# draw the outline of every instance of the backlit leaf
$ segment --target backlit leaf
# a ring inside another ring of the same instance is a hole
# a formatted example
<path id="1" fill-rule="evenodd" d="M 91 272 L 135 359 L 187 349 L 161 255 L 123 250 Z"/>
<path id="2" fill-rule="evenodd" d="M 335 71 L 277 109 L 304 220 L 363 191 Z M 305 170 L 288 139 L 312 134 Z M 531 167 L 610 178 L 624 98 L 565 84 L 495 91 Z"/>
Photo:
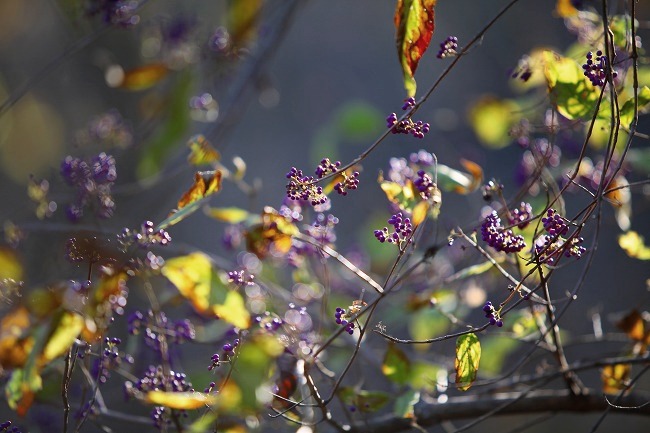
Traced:
<path id="1" fill-rule="evenodd" d="M 339 389 L 339 394 L 344 403 L 348 406 L 352 406 L 361 412 L 373 412 L 379 409 L 387 403 L 390 399 L 390 394 L 380 391 L 375 391 L 361 390 L 351 387 L 343 387 Z"/>
<path id="2" fill-rule="evenodd" d="M 455 192 L 461 194 L 468 194 L 476 190 L 481 184 L 483 177 L 483 172 L 481 167 L 477 164 L 469 160 L 461 159 L 460 163 L 469 173 L 462 172 L 454 169 L 443 164 L 438 164 L 437 169 L 439 184 L 442 190 Z"/>
<path id="3" fill-rule="evenodd" d="M 412 216 L 411 220 L 413 225 L 416 226 L 420 225 L 425 220 L 430 207 L 430 204 L 426 201 L 420 201 L 413 209 Z"/>
<path id="4" fill-rule="evenodd" d="M 646 336 L 645 325 L 643 318 L 639 312 L 635 309 L 633 310 L 617 323 L 616 326 L 627 334 L 632 340 L 637 341 L 644 341 Z"/>
<path id="5" fill-rule="evenodd" d="M 408 381 L 410 374 L 410 361 L 404 352 L 391 342 L 389 345 L 381 366 L 382 372 L 389 380 L 401 385 Z"/>
<path id="6" fill-rule="evenodd" d="M 396 31 L 396 44 L 404 78 L 404 83 L 408 96 L 414 97 L 416 93 L 416 83 L 414 77 L 419 61 L 428 47 L 435 28 L 434 17 L 434 7 L 437 0 L 398 0 L 395 11 L 394 20 Z"/>
<path id="7" fill-rule="evenodd" d="M 578 15 L 578 11 L 572 4 L 571 0 L 557 0 L 556 7 L 555 11 L 558 16 L 562 18 L 572 17 Z"/>
<path id="8" fill-rule="evenodd" d="M 378 180 L 381 188 L 387 196 L 388 200 L 398 206 L 401 210 L 405 210 L 410 213 L 415 205 L 420 199 L 419 193 L 416 188 L 410 180 L 407 180 L 405 187 L 396 182 L 384 180 L 381 174 Z"/>
<path id="9" fill-rule="evenodd" d="M 642 260 L 650 260 L 650 248 L 644 242 L 644 238 L 634 231 L 629 231 L 618 236 L 619 245 L 630 257 Z"/>
<path id="10" fill-rule="evenodd" d="M 167 260 L 161 270 L 162 274 L 178 289 L 182 296 L 188 299 L 197 312 L 204 314 L 209 310 L 210 302 L 211 283 L 213 278 L 213 272 L 211 263 L 208 256 L 200 252 L 196 252 L 188 255 L 172 258 Z"/>
<path id="11" fill-rule="evenodd" d="M 134 91 L 138 91 L 145 90 L 154 86 L 158 83 L 168 74 L 169 70 L 166 65 L 159 63 L 150 64 L 138 67 L 125 72 L 124 73 L 123 79 L 118 86 L 124 89 Z"/>
<path id="12" fill-rule="evenodd" d="M 52 330 L 43 350 L 42 357 L 43 362 L 47 363 L 66 353 L 82 330 L 84 326 L 85 322 L 82 316 L 76 313 L 68 311 L 65 311 L 56 317 L 52 325 Z"/>
<path id="13" fill-rule="evenodd" d="M 35 392 L 39 391 L 42 387 L 42 380 L 40 375 L 32 368 L 14 369 L 9 380 L 5 386 L 5 394 L 9 407 L 17 413 L 21 417 L 26 415 L 34 400 Z"/>
<path id="14" fill-rule="evenodd" d="M 250 314 L 246 308 L 244 300 L 240 294 L 234 290 L 230 290 L 226 295 L 226 298 L 223 304 L 217 304 L 212 306 L 213 312 L 221 319 L 241 329 L 249 328 L 251 319 Z"/>
<path id="15" fill-rule="evenodd" d="M 220 160 L 220 154 L 208 141 L 201 133 L 192 137 L 188 140 L 187 145 L 190 149 L 190 153 L 187 158 L 189 163 L 194 166 L 205 165 L 209 165 Z"/>
<path id="16" fill-rule="evenodd" d="M 419 360 L 412 363 L 408 383 L 411 388 L 417 390 L 422 390 L 433 391 L 436 387 L 437 376 L 438 372 L 441 368 L 440 366 L 426 361 Z"/>
<path id="17" fill-rule="evenodd" d="M 217 170 L 216 171 L 200 172 L 195 173 L 194 183 L 183 195 L 178 202 L 177 209 L 173 211 L 165 220 L 158 224 L 155 230 L 163 229 L 179 222 L 196 211 L 209 197 L 217 192 L 221 189 L 221 171 Z"/>
<path id="18" fill-rule="evenodd" d="M 246 220 L 250 217 L 250 213 L 243 209 L 235 207 L 227 207 L 223 208 L 211 207 L 204 208 L 206 215 L 207 215 L 220 221 L 225 222 L 231 224 L 237 224 L 242 222 Z"/>
<path id="19" fill-rule="evenodd" d="M 275 209 L 266 206 L 261 216 L 261 223 L 254 226 L 245 233 L 247 249 L 255 254 L 260 258 L 266 257 L 269 253 L 273 254 L 282 255 L 288 253 L 291 247 L 292 240 L 292 236 L 300 231 L 291 221 L 280 214 Z"/>
<path id="20" fill-rule="evenodd" d="M 0 250 L 0 280 L 5 279 L 11 279 L 15 281 L 21 281 L 23 278 L 23 268 L 15 252 L 8 248 L 2 247 Z"/>
<path id="21" fill-rule="evenodd" d="M 31 322 L 28 311 L 25 307 L 19 306 L 4 314 L 0 322 L 0 365 L 4 369 L 9 369 L 24 366 L 29 354 L 33 347 L 34 343 L 33 338 L 26 334 L 30 329 Z"/>
<path id="22" fill-rule="evenodd" d="M 626 388 L 626 383 L 629 379 L 631 371 L 631 364 L 615 364 L 613 365 L 608 365 L 604 367 L 601 373 L 601 377 L 603 384 L 603 392 L 606 394 L 617 394 L 622 390 Z"/>
<path id="23" fill-rule="evenodd" d="M 476 379 L 481 355 L 481 346 L 477 336 L 473 333 L 469 333 L 458 337 L 456 345 L 456 352 L 455 365 L 456 377 L 455 382 L 459 390 L 464 391 L 468 390 Z"/>
<path id="24" fill-rule="evenodd" d="M 155 390 L 147 392 L 145 399 L 148 403 L 173 409 L 184 410 L 191 410 L 203 408 L 211 405 L 215 403 L 217 396 L 200 392 L 172 392 Z"/>
<path id="25" fill-rule="evenodd" d="M 634 99 L 633 97 L 626 101 L 623 105 L 620 110 L 620 123 L 622 127 L 629 127 L 634 119 Z M 639 90 L 638 95 L 638 109 L 639 113 L 646 111 L 646 110 L 650 103 L 650 89 L 648 86 L 644 86 Z"/>
<path id="26" fill-rule="evenodd" d="M 469 114 L 469 119 L 472 127 L 479 140 L 488 148 L 497 149 L 507 146 L 512 140 L 509 132 L 521 116 L 518 105 L 514 101 L 498 99 L 492 96 L 486 95 L 479 99 L 471 108 Z"/>

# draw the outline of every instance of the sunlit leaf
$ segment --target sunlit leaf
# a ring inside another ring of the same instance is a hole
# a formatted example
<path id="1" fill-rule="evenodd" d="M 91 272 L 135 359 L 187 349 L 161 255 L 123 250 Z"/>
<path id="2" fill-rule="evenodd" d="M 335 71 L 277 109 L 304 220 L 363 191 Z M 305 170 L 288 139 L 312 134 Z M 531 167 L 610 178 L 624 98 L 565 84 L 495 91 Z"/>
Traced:
<path id="1" fill-rule="evenodd" d="M 617 394 L 622 390 L 626 388 L 626 384 L 630 377 L 631 369 L 631 364 L 615 364 L 613 365 L 608 365 L 604 367 L 601 373 L 601 377 L 603 384 L 603 392 L 606 394 Z"/>
<path id="2" fill-rule="evenodd" d="M 629 127 L 634 119 L 634 106 L 635 108 L 634 96 L 627 101 L 623 105 L 620 110 L 620 122 L 621 126 L 625 127 Z M 639 89 L 638 96 L 638 109 L 639 113 L 645 112 L 650 104 L 650 89 L 647 85 Z"/>
<path id="3" fill-rule="evenodd" d="M 472 127 L 479 140 L 488 148 L 497 149 L 507 146 L 512 140 L 510 134 L 510 130 L 521 117 L 520 109 L 514 101 L 498 99 L 492 96 L 487 95 L 480 98 L 471 108 L 469 114 L 469 119 Z"/>
<path id="4" fill-rule="evenodd" d="M 391 342 L 389 344 L 381 366 L 382 372 L 389 380 L 401 385 L 408 381 L 410 374 L 410 361 L 404 352 Z"/>
<path id="5" fill-rule="evenodd" d="M 249 328 L 251 319 L 250 314 L 246 308 L 244 300 L 240 294 L 234 290 L 230 290 L 226 295 L 226 298 L 223 304 L 217 304 L 212 306 L 213 312 L 221 319 L 241 329 Z"/>
<path id="6" fill-rule="evenodd" d="M 166 65 L 159 63 L 155 63 L 142 66 L 124 72 L 123 79 L 119 85 L 121 88 L 132 91 L 138 91 L 145 90 L 154 86 L 162 80 L 168 74 L 169 70 Z"/>
<path id="7" fill-rule="evenodd" d="M 203 408 L 214 404 L 216 400 L 216 395 L 207 394 L 200 392 L 172 392 L 155 390 L 147 392 L 145 398 L 146 402 L 156 405 L 181 410 L 191 410 Z"/>
<path id="8" fill-rule="evenodd" d="M 626 13 L 625 15 L 615 15 L 610 18 L 608 28 L 611 29 L 613 36 L 613 42 L 616 47 L 622 47 L 629 46 L 633 43 L 631 37 L 631 17 Z M 639 23 L 638 20 L 634 20 L 634 25 L 638 32 Z"/>
<path id="9" fill-rule="evenodd" d="M 31 322 L 28 311 L 25 307 L 19 306 L 4 314 L 0 322 L 0 365 L 4 369 L 10 369 L 24 366 L 30 352 L 34 345 L 33 338 L 26 334 L 30 329 Z"/>
<path id="10" fill-rule="evenodd" d="M 387 196 L 388 200 L 398 206 L 401 210 L 405 210 L 410 213 L 415 205 L 420 201 L 419 193 L 416 188 L 409 179 L 404 187 L 396 182 L 383 180 L 383 176 L 380 174 L 378 181 L 381 188 Z"/>
<path id="11" fill-rule="evenodd" d="M 536 325 L 536 321 L 534 316 L 530 312 L 522 310 L 521 314 L 517 315 L 517 316 L 509 314 L 507 322 L 512 324 L 512 330 L 515 336 L 519 338 L 523 338 L 537 332 L 538 328 Z M 483 352 L 486 352 L 485 346 L 485 342 L 484 340 L 483 348 Z"/>
<path id="12" fill-rule="evenodd" d="M 437 169 L 439 184 L 442 190 L 455 192 L 461 194 L 468 194 L 476 190 L 481 184 L 483 176 L 483 171 L 479 165 L 469 160 L 461 159 L 461 164 L 470 173 L 465 173 L 454 169 L 443 164 L 438 164 Z"/>
<path id="13" fill-rule="evenodd" d="M 42 379 L 35 369 L 31 368 L 27 369 L 14 369 L 9 380 L 5 386 L 5 394 L 8 404 L 11 409 L 16 411 L 19 416 L 25 416 L 32 404 L 34 400 L 35 393 L 42 388 Z"/>
<path id="14" fill-rule="evenodd" d="M 544 51 L 544 57 L 545 61 L 544 68 L 545 75 L 552 101 L 560 113 L 569 120 L 578 119 L 586 119 L 591 117 L 595 108 L 599 95 L 599 91 L 587 80 L 580 65 L 574 60 L 560 55 L 551 51 Z"/>
<path id="15" fill-rule="evenodd" d="M 212 265 L 208 256 L 200 252 L 196 252 L 188 255 L 172 258 L 167 260 L 161 270 L 162 274 L 178 289 L 182 296 L 188 299 L 197 312 L 204 314 L 209 310 L 210 304 L 210 298 L 211 284 L 213 277 Z"/>
<path id="16" fill-rule="evenodd" d="M 396 43 L 404 77 L 404 83 L 408 96 L 414 97 L 416 93 L 416 83 L 414 77 L 419 61 L 428 47 L 435 28 L 434 17 L 434 7 L 437 0 L 398 0 L 395 11 L 394 20 L 396 31 Z"/>
<path id="17" fill-rule="evenodd" d="M 627 334 L 632 340 L 637 341 L 643 341 L 646 337 L 646 325 L 640 313 L 635 309 L 634 309 L 618 322 L 617 322 L 616 326 Z"/>
<path id="18" fill-rule="evenodd" d="M 578 15 L 578 11 L 572 4 L 571 0 L 557 0 L 556 6 L 555 10 L 557 15 L 562 18 L 572 17 Z"/>
<path id="19" fill-rule="evenodd" d="M 163 229 L 179 222 L 197 210 L 209 197 L 217 192 L 221 189 L 221 172 L 220 170 L 205 172 L 196 172 L 193 185 L 184 194 L 178 202 L 177 209 L 173 211 L 165 220 L 158 224 L 155 230 Z"/>
<path id="20" fill-rule="evenodd" d="M 85 323 L 83 317 L 75 312 L 65 311 L 56 317 L 52 325 L 52 330 L 43 350 L 42 357 L 42 361 L 46 363 L 66 353 L 82 330 Z"/>
<path id="21" fill-rule="evenodd" d="M 250 213 L 243 209 L 235 207 L 226 207 L 222 208 L 212 207 L 205 207 L 205 214 L 220 221 L 225 222 L 231 224 L 237 224 L 242 222 L 246 220 L 250 217 Z"/>
<path id="22" fill-rule="evenodd" d="M 343 387 L 339 389 L 339 394 L 341 398 L 348 407 L 352 406 L 353 407 L 361 412 L 372 412 L 376 411 L 385 405 L 390 399 L 390 394 L 380 391 L 374 391 L 362 390 L 351 387 Z"/>
<path id="23" fill-rule="evenodd" d="M 468 390 L 476 379 L 481 355 L 481 346 L 477 336 L 473 333 L 469 333 L 458 337 L 456 345 L 456 352 L 455 365 L 456 377 L 455 382 L 459 390 L 464 391 Z"/>
<path id="24" fill-rule="evenodd" d="M 413 209 L 412 216 L 411 220 L 413 225 L 416 226 L 420 225 L 425 220 L 430 207 L 429 201 L 420 201 Z"/>
<path id="25" fill-rule="evenodd" d="M 247 249 L 255 254 L 260 258 L 263 258 L 270 254 L 284 255 L 290 251 L 292 240 L 292 236 L 299 232 L 298 228 L 288 219 L 283 216 L 276 210 L 267 206 L 264 210 L 261 216 L 261 223 L 252 227 L 245 233 Z"/>
<path id="26" fill-rule="evenodd" d="M 187 145 L 190 149 L 190 153 L 187 158 L 189 163 L 194 166 L 205 165 L 209 165 L 220 160 L 220 154 L 208 141 L 201 133 L 192 137 L 188 140 Z"/>
<path id="27" fill-rule="evenodd" d="M 624 176 L 618 175 L 607 185 L 606 190 L 614 190 L 605 194 L 605 199 L 614 207 L 616 220 L 620 228 L 624 231 L 629 230 L 631 223 L 630 219 L 632 210 L 631 207 L 631 194 L 628 181 Z"/>
<path id="28" fill-rule="evenodd" d="M 0 247 L 0 280 L 5 279 L 11 279 L 17 281 L 21 281 L 23 278 L 23 268 L 15 252 L 8 248 Z"/>
<path id="29" fill-rule="evenodd" d="M 618 236 L 619 246 L 631 257 L 642 260 L 650 260 L 650 248 L 644 242 L 644 238 L 634 231 L 629 231 Z"/>
<path id="30" fill-rule="evenodd" d="M 416 390 L 407 390 L 407 391 L 396 399 L 393 411 L 394 415 L 399 418 L 414 418 L 414 406 L 420 399 L 420 392 Z"/>

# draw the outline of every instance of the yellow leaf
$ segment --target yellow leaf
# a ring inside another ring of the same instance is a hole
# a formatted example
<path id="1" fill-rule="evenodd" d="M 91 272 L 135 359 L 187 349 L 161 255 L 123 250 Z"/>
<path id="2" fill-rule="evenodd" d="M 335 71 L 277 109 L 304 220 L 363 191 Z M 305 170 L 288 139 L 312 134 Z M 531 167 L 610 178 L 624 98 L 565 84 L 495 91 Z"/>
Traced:
<path id="1" fill-rule="evenodd" d="M 46 363 L 66 353 L 82 330 L 85 324 L 83 317 L 77 313 L 66 311 L 59 316 L 55 322 L 54 328 L 44 347 L 41 360 Z"/>
<path id="2" fill-rule="evenodd" d="M 250 314 L 246 308 L 242 296 L 237 292 L 232 290 L 227 293 L 226 298 L 223 304 L 212 305 L 213 312 L 221 319 L 241 329 L 249 328 L 251 319 Z"/>
<path id="3" fill-rule="evenodd" d="M 412 215 L 412 222 L 414 226 L 420 225 L 426 218 L 427 213 L 429 209 L 429 203 L 426 201 L 421 201 L 414 207 Z"/>
<path id="4" fill-rule="evenodd" d="M 619 245 L 630 257 L 642 260 L 650 260 L 650 247 L 646 246 L 644 242 L 644 238 L 634 231 L 629 231 L 618 236 Z"/>
<path id="5" fill-rule="evenodd" d="M 573 5 L 570 0 L 558 0 L 556 4 L 556 8 L 555 10 L 557 15 L 562 18 L 572 17 L 578 15 L 578 11 Z"/>
<path id="6" fill-rule="evenodd" d="M 626 388 L 626 383 L 629 379 L 631 368 L 631 364 L 615 364 L 613 365 L 609 365 L 604 367 L 601 374 L 601 378 L 603 383 L 603 392 L 607 394 L 617 394 L 622 390 Z"/>
<path id="7" fill-rule="evenodd" d="M 298 228 L 288 219 L 279 214 L 277 210 L 267 206 L 264 210 L 261 216 L 261 223 L 254 226 L 245 233 L 247 249 L 255 254 L 260 258 L 264 258 L 268 253 L 283 255 L 289 251 L 292 241 L 292 236 L 299 232 Z"/>
<path id="8" fill-rule="evenodd" d="M 477 373 L 481 356 L 481 346 L 477 336 L 473 333 L 469 333 L 458 337 L 456 345 L 456 354 L 455 365 L 456 377 L 455 382 L 459 390 L 464 391 L 468 390 L 477 377 Z"/>
<path id="9" fill-rule="evenodd" d="M 184 410 L 193 410 L 212 405 L 216 402 L 218 396 L 199 392 L 171 392 L 154 390 L 147 393 L 145 399 L 148 403 L 173 409 Z"/>
<path id="10" fill-rule="evenodd" d="M 5 314 L 0 323 L 0 366 L 5 369 L 9 369 L 24 366 L 29 354 L 33 347 L 34 343 L 34 339 L 25 335 L 30 328 L 31 323 L 28 311 L 25 307 L 19 306 Z"/>
<path id="11" fill-rule="evenodd" d="M 249 212 L 243 209 L 235 207 L 226 207 L 222 208 L 212 207 L 208 207 L 204 209 L 206 214 L 207 215 L 220 221 L 232 224 L 236 224 L 244 221 L 249 218 L 250 215 Z"/>
<path id="12" fill-rule="evenodd" d="M 208 256 L 200 252 L 196 252 L 191 254 L 170 259 L 166 261 L 161 271 L 164 276 L 178 289 L 181 294 L 190 301 L 197 312 L 204 314 L 209 311 L 212 274 L 212 266 Z"/>
<path id="13" fill-rule="evenodd" d="M 15 252 L 10 249 L 6 248 L 0 248 L 0 280 L 5 279 L 12 279 L 16 281 L 21 281 L 23 277 L 23 268 L 19 261 L 17 256 Z"/>
<path id="14" fill-rule="evenodd" d="M 155 63 L 135 68 L 125 72 L 119 87 L 127 90 L 136 91 L 144 90 L 152 87 L 163 79 L 170 70 L 163 64 Z"/>
<path id="15" fill-rule="evenodd" d="M 190 153 L 187 158 L 189 163 L 193 165 L 209 165 L 220 160 L 220 154 L 208 141 L 202 134 L 194 136 L 187 142 L 187 145 L 190 149 Z"/>
<path id="16" fill-rule="evenodd" d="M 513 101 L 498 99 L 492 96 L 486 95 L 477 101 L 471 109 L 469 113 L 470 122 L 479 140 L 489 148 L 501 148 L 506 146 L 512 141 L 509 132 L 512 126 L 518 121 L 521 116 L 518 105 Z"/>
<path id="17" fill-rule="evenodd" d="M 632 340 L 643 342 L 646 336 L 645 327 L 645 323 L 640 313 L 635 309 L 630 312 L 622 319 L 616 323 L 616 326 L 627 334 Z"/>

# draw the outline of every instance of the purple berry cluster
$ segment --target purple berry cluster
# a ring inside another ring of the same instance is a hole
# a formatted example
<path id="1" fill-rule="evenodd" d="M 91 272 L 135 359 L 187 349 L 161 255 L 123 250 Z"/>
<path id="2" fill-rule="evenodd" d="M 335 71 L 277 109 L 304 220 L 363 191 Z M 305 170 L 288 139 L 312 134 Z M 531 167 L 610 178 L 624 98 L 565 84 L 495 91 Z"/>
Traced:
<path id="1" fill-rule="evenodd" d="M 524 229 L 529 225 L 530 220 L 533 216 L 531 204 L 526 202 L 521 202 L 518 208 L 511 210 L 509 216 L 509 221 L 511 225 L 516 225 L 520 229 Z"/>
<path id="2" fill-rule="evenodd" d="M 337 324 L 343 326 L 348 334 L 353 335 L 355 327 L 354 321 L 349 321 L 351 315 L 343 308 L 337 307 L 335 311 L 335 320 Z"/>
<path id="3" fill-rule="evenodd" d="M 374 235 L 378 241 L 382 243 L 386 242 L 396 244 L 400 246 L 405 242 L 410 242 L 410 238 L 413 233 L 413 227 L 409 217 L 404 217 L 402 213 L 398 212 L 397 214 L 392 215 L 390 219 L 386 222 L 392 226 L 393 230 L 391 233 L 387 227 L 382 228 L 384 229 L 374 231 Z"/>
<path id="4" fill-rule="evenodd" d="M 290 181 L 286 184 L 287 197 L 292 200 L 299 200 L 308 201 L 313 206 L 322 205 L 328 200 L 327 196 L 323 193 L 323 188 L 315 183 L 316 179 L 312 176 L 305 176 L 302 170 L 300 170 L 295 167 L 291 167 L 290 171 L 286 174 L 286 178 Z"/>
<path id="5" fill-rule="evenodd" d="M 234 355 L 235 351 L 240 344 L 240 339 L 236 338 L 231 343 L 227 343 L 223 344 L 221 356 L 219 353 L 214 353 L 211 357 L 211 363 L 208 367 L 208 371 L 211 371 L 220 365 L 223 361 L 229 362 L 233 355 Z"/>
<path id="6" fill-rule="evenodd" d="M 146 315 L 139 311 L 132 313 L 128 319 L 128 332 L 132 335 L 138 335 L 144 327 L 145 344 L 157 351 L 160 351 L 163 338 L 168 342 L 179 344 L 196 339 L 195 330 L 193 324 L 187 319 L 183 319 L 176 321 L 170 321 L 164 313 L 160 311 L 157 321 L 152 310 L 149 310 Z"/>
<path id="7" fill-rule="evenodd" d="M 341 195 L 346 196 L 349 190 L 356 190 L 359 185 L 359 181 L 358 177 L 360 173 L 357 170 L 351 173 L 353 174 L 348 175 L 344 172 L 340 174 L 343 176 L 343 180 L 335 184 L 334 189 L 337 193 Z"/>
<path id="8" fill-rule="evenodd" d="M 155 230 L 155 224 L 151 221 L 144 221 L 137 230 L 132 230 L 128 228 L 124 228 L 121 233 L 117 237 L 121 246 L 124 251 L 133 244 L 137 245 L 142 248 L 147 249 L 153 246 L 167 246 L 172 240 L 172 239 L 168 232 L 163 229 Z"/>
<path id="9" fill-rule="evenodd" d="M 139 2 L 135 0 L 91 0 L 86 2 L 85 14 L 90 17 L 99 15 L 104 23 L 126 28 L 134 26 L 140 22 L 140 18 L 136 13 L 139 7 Z"/>
<path id="10" fill-rule="evenodd" d="M 78 147 L 99 146 L 103 148 L 128 148 L 133 142 L 133 133 L 130 124 L 124 120 L 120 113 L 116 109 L 112 109 L 91 120 L 85 128 L 75 134 L 75 141 Z"/>
<path id="11" fill-rule="evenodd" d="M 267 310 L 263 315 L 255 317 L 254 321 L 263 329 L 269 332 L 275 332 L 282 327 L 283 323 L 284 323 L 282 319 L 274 315 Z"/>
<path id="12" fill-rule="evenodd" d="M 94 207 L 98 218 L 108 218 L 112 216 L 115 208 L 115 204 L 111 195 L 111 188 L 117 177 L 115 159 L 103 152 L 90 160 L 86 161 L 76 157 L 68 156 L 62 161 L 60 173 L 66 183 L 76 188 L 77 192 L 75 201 L 68 206 L 66 213 L 70 221 L 77 221 L 83 217 L 84 209 L 88 206 Z"/>
<path id="13" fill-rule="evenodd" d="M 396 134 L 410 134 L 417 138 L 423 139 L 430 129 L 430 124 L 420 121 L 415 122 L 409 117 L 399 122 L 396 113 L 392 113 L 386 118 L 387 128 L 391 128 L 391 133 Z M 405 111 L 412 108 L 417 104 L 414 98 L 411 97 L 406 99 L 401 109 Z"/>
<path id="14" fill-rule="evenodd" d="M 511 229 L 505 229 L 501 224 L 501 220 L 496 211 L 492 211 L 485 219 L 481 226 L 482 239 L 489 245 L 498 251 L 509 253 L 515 253 L 520 251 L 527 246 L 526 245 L 523 236 L 514 234 Z"/>
<path id="15" fill-rule="evenodd" d="M 10 421 L 7 421 L 0 423 L 0 432 L 13 433 L 21 433 L 21 430 L 16 426 L 12 426 L 12 422 Z"/>
<path id="16" fill-rule="evenodd" d="M 255 284 L 254 279 L 254 275 L 251 274 L 245 275 L 245 270 L 237 270 L 233 271 L 229 271 L 227 274 L 229 282 L 234 284 L 241 288 L 245 286 L 251 286 Z"/>
<path id="17" fill-rule="evenodd" d="M 503 321 L 500 317 L 498 311 L 494 307 L 490 301 L 487 301 L 482 310 L 485 314 L 485 317 L 488 318 L 491 325 L 495 325 L 498 327 L 503 327 Z"/>
<path id="18" fill-rule="evenodd" d="M 588 52 L 586 56 L 586 61 L 582 66 L 585 75 L 595 87 L 603 87 L 607 81 L 607 73 L 610 67 L 610 65 L 607 57 L 601 50 L 597 50 L 595 58 L 593 52 Z M 616 71 L 612 71 L 612 77 L 615 79 L 618 75 Z"/>
<path id="19" fill-rule="evenodd" d="M 100 357 L 95 359 L 91 372 L 98 382 L 100 384 L 105 384 L 110 377 L 110 372 L 119 368 L 123 362 L 130 364 L 134 363 L 133 357 L 127 354 L 120 354 L 118 346 L 122 343 L 121 339 L 117 338 L 112 338 L 106 337 L 104 343 L 105 343 L 105 347 Z"/>
<path id="20" fill-rule="evenodd" d="M 324 158 L 320 162 L 315 171 L 316 176 L 320 179 L 330 174 L 338 171 L 341 165 L 341 161 L 331 162 L 329 158 Z"/>
<path id="21" fill-rule="evenodd" d="M 423 170 L 419 170 L 417 173 L 417 177 L 413 183 L 414 185 L 420 193 L 421 197 L 425 200 L 430 200 L 437 188 L 430 174 Z"/>
<path id="22" fill-rule="evenodd" d="M 548 233 L 539 237 L 535 242 L 535 253 L 539 261 L 546 264 L 555 264 L 562 255 L 579 259 L 587 250 L 581 245 L 585 240 L 581 237 L 573 236 L 568 240 L 566 239 L 569 229 L 567 222 L 555 209 L 549 207 L 546 217 L 542 219 L 544 230 Z"/>
<path id="23" fill-rule="evenodd" d="M 454 56 L 458 54 L 457 50 L 458 48 L 458 41 L 457 37 L 453 36 L 449 36 L 440 43 L 440 48 L 436 56 L 437 58 L 442 59 L 447 57 Z"/>

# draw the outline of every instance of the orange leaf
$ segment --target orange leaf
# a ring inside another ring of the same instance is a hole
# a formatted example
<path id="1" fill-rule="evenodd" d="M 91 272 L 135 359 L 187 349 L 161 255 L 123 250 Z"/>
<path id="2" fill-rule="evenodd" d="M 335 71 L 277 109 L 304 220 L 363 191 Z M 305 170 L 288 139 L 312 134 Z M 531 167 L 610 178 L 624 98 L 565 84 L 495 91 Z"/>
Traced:
<path id="1" fill-rule="evenodd" d="M 603 383 L 603 392 L 607 394 L 616 394 L 626 388 L 626 383 L 629 379 L 631 368 L 631 364 L 616 364 L 610 365 L 604 367 L 601 374 L 601 378 Z"/>
<path id="2" fill-rule="evenodd" d="M 0 322 L 0 366 L 5 369 L 20 367 L 24 365 L 34 344 L 33 338 L 25 335 L 31 325 L 28 311 L 25 307 L 19 306 L 6 314 Z"/>
<path id="3" fill-rule="evenodd" d="M 645 324 L 643 319 L 640 313 L 635 309 L 634 309 L 616 324 L 616 326 L 627 334 L 632 340 L 637 341 L 643 341 L 645 338 Z"/>
<path id="4" fill-rule="evenodd" d="M 141 66 L 125 72 L 122 82 L 118 85 L 123 89 L 135 91 L 145 90 L 152 87 L 163 79 L 167 74 L 169 70 L 165 64 L 155 63 L 153 64 Z"/>
<path id="5" fill-rule="evenodd" d="M 570 0 L 558 0 L 556 4 L 556 8 L 555 10 L 557 15 L 562 18 L 572 17 L 578 15 L 579 11 L 575 8 Z"/>
<path id="6" fill-rule="evenodd" d="M 272 253 L 283 255 L 289 252 L 292 241 L 292 235 L 298 233 L 297 227 L 274 209 L 266 206 L 261 217 L 262 222 L 254 226 L 245 233 L 247 249 L 255 254 L 260 258 L 264 258 L 267 254 Z"/>
<path id="7" fill-rule="evenodd" d="M 437 0 L 398 0 L 395 11 L 394 20 L 396 31 L 396 42 L 398 53 L 404 76 L 404 82 L 408 96 L 413 97 L 416 92 L 416 84 L 413 78 L 420 59 L 428 47 L 435 28 L 434 17 L 434 7 Z"/>

